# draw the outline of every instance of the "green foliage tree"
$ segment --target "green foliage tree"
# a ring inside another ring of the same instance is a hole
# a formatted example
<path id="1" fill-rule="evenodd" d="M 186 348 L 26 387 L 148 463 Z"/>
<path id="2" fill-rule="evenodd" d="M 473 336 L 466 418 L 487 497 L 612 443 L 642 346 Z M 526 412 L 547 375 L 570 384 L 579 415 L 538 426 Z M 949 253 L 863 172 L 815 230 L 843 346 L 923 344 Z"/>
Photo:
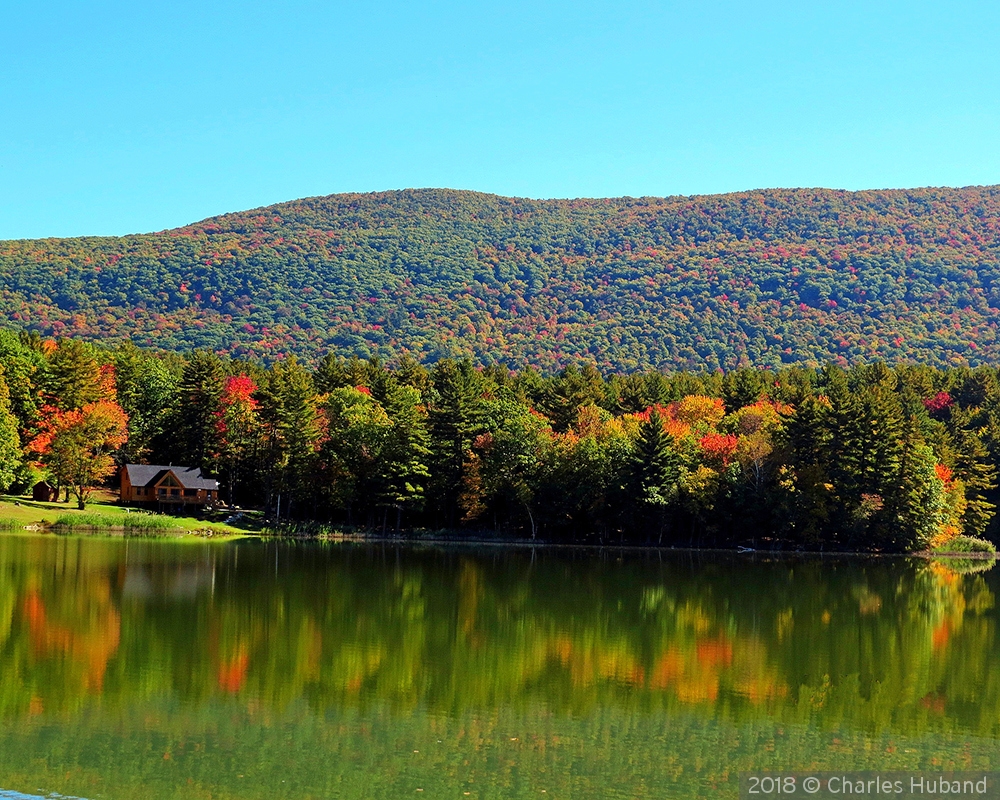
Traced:
<path id="1" fill-rule="evenodd" d="M 4 377 L 4 371 L 0 366 L 0 492 L 7 492 L 19 474 L 23 462 L 17 420 L 11 410 L 8 387 Z"/>
<path id="2" fill-rule="evenodd" d="M 536 538 L 538 530 L 538 515 L 535 503 L 543 467 L 546 462 L 549 426 L 547 421 L 521 404 L 505 398 L 489 402 L 485 408 L 486 432 L 476 439 L 474 449 L 468 460 L 471 468 L 466 476 L 462 503 L 467 519 L 476 519 L 489 509 L 504 511 L 506 516 L 524 514 L 527 518 L 532 539 Z"/>
<path id="3" fill-rule="evenodd" d="M 218 357 L 205 351 L 195 351 L 185 365 L 174 397 L 168 425 L 163 432 L 164 443 L 160 451 L 168 455 L 171 462 L 186 466 L 200 468 L 211 474 L 215 473 L 217 465 L 216 456 L 220 449 L 219 434 L 217 422 L 221 408 L 220 403 L 225 375 L 222 363 Z"/>
<path id="4" fill-rule="evenodd" d="M 18 429 L 22 436 L 37 422 L 40 402 L 38 382 L 39 375 L 43 369 L 44 361 L 41 351 L 26 344 L 14 332 L 7 330 L 0 330 L 0 363 L 9 394 L 10 409 L 17 421 Z"/>
<path id="5" fill-rule="evenodd" d="M 658 409 L 653 408 L 640 426 L 633 459 L 634 479 L 637 490 L 636 495 L 640 508 L 640 518 L 655 520 L 658 531 L 657 542 L 662 542 L 669 507 L 674 503 L 678 496 L 682 472 L 681 459 L 674 447 L 670 436 L 664 429 L 664 422 Z"/>
<path id="6" fill-rule="evenodd" d="M 93 346 L 78 339 L 61 339 L 46 362 L 42 378 L 43 393 L 50 405 L 65 411 L 79 409 L 100 399 L 105 392 L 97 355 Z"/>
<path id="7" fill-rule="evenodd" d="M 230 506 L 234 504 L 237 493 L 237 486 L 256 461 L 261 441 L 261 428 L 258 402 L 254 395 L 258 387 L 248 375 L 242 374 L 226 378 L 220 400 L 220 407 L 216 423 L 219 445 L 218 461 L 228 489 Z"/>
<path id="8" fill-rule="evenodd" d="M 427 424 L 427 413 L 418 389 L 409 385 L 398 385 L 393 387 L 386 400 L 386 410 L 391 423 L 382 467 L 383 479 L 379 492 L 380 502 L 384 508 L 395 510 L 396 530 L 400 528 L 404 512 L 421 510 L 426 500 L 426 488 L 431 475 L 428 464 L 432 452 Z"/>
<path id="9" fill-rule="evenodd" d="M 483 380 L 469 361 L 442 360 L 432 371 L 432 398 L 429 411 L 429 420 L 432 437 L 432 493 L 435 509 L 443 525 L 454 527 L 459 521 L 459 498 L 466 481 L 466 464 L 473 441 L 483 430 L 483 396 L 485 388 Z"/>
<path id="10" fill-rule="evenodd" d="M 358 519 L 371 525 L 376 499 L 386 500 L 389 466 L 386 454 L 393 424 L 385 410 L 372 396 L 367 388 L 344 387 L 335 389 L 327 396 L 323 409 L 326 425 L 326 436 L 320 447 L 320 455 L 333 504 L 346 511 L 348 524 L 353 524 Z M 397 452 L 397 457 L 405 459 L 405 454 Z"/>
<path id="11" fill-rule="evenodd" d="M 295 357 L 292 356 L 273 365 L 260 389 L 260 412 L 264 430 L 264 441 L 261 451 L 268 497 L 268 508 L 280 516 L 280 496 L 284 496 L 286 500 L 284 512 L 286 516 L 292 514 L 294 501 L 314 502 L 315 492 L 311 490 L 316 474 L 316 452 L 321 433 L 316 405 L 316 395 L 311 375 Z"/>
<path id="12" fill-rule="evenodd" d="M 140 463 L 152 453 L 157 441 L 167 435 L 167 426 L 173 412 L 178 390 L 178 377 L 165 361 L 127 342 L 113 352 L 112 359 L 115 369 L 116 392 L 119 404 L 129 417 L 129 439 L 120 454 L 124 463 Z"/>
<path id="13" fill-rule="evenodd" d="M 997 488 L 997 468 L 989 459 L 989 453 L 978 432 L 969 425 L 971 419 L 967 413 L 953 411 L 951 422 L 955 455 L 954 474 L 964 485 L 965 508 L 961 518 L 964 535 L 980 537 L 985 534 L 996 509 L 996 504 L 990 500 Z"/>

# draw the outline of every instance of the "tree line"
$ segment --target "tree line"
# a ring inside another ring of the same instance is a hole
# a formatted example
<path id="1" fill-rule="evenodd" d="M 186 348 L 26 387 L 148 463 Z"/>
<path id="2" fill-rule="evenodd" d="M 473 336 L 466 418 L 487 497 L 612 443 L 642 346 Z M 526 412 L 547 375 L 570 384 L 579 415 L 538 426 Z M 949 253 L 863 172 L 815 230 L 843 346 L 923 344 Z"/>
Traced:
<path id="1" fill-rule="evenodd" d="M 994 367 L 938 369 L 920 365 L 838 367 L 603 375 L 593 364 L 565 367 L 557 375 L 444 359 L 427 368 L 405 355 L 389 363 L 327 355 L 311 368 L 290 355 L 267 365 L 195 351 L 185 355 L 0 331 L 0 489 L 23 490 L 45 476 L 85 501 L 89 487 L 110 478 L 121 463 L 194 465 L 219 478 L 226 503 L 262 508 L 271 519 L 392 531 L 426 528 L 576 542 L 906 551 L 939 546 L 959 535 L 993 538 L 1000 436 L 1000 380 Z"/>

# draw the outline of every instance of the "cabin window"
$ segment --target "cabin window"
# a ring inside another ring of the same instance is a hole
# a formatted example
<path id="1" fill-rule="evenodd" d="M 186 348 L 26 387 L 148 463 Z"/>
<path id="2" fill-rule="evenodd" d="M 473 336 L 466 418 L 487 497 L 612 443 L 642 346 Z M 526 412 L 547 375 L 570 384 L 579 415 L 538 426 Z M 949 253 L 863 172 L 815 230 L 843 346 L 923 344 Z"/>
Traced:
<path id="1" fill-rule="evenodd" d="M 166 495 L 167 492 L 166 489 L 160 488 L 157 490 L 157 494 L 161 496 Z"/>
<path id="2" fill-rule="evenodd" d="M 195 489 L 184 489 L 184 493 L 183 491 L 185 497 L 192 497 L 196 496 L 197 492 Z"/>

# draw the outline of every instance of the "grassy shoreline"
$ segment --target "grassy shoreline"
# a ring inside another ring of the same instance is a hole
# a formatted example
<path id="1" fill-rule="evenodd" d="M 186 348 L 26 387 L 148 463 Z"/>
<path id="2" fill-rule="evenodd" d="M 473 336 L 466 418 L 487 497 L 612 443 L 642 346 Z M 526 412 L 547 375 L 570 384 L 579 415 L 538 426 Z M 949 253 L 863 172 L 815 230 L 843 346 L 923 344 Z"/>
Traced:
<path id="1" fill-rule="evenodd" d="M 67 503 L 40 502 L 21 497 L 0 496 L 0 531 L 9 532 L 87 533 L 128 536 L 165 537 L 235 538 L 256 534 L 256 525 L 235 525 L 192 518 L 142 512 L 117 505 L 110 493 L 102 493 L 82 511 Z"/>

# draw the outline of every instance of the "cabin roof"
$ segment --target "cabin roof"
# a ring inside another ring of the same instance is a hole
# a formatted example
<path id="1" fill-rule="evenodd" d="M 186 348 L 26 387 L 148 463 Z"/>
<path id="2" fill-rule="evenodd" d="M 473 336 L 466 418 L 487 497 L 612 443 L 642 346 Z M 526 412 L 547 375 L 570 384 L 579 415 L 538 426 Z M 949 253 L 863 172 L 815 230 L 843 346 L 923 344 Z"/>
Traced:
<path id="1" fill-rule="evenodd" d="M 217 480 L 203 477 L 200 469 L 180 466 L 147 465 L 125 464 L 130 483 L 134 486 L 153 486 L 161 480 L 167 473 L 172 473 L 182 488 L 189 489 L 218 490 L 219 485 Z"/>

